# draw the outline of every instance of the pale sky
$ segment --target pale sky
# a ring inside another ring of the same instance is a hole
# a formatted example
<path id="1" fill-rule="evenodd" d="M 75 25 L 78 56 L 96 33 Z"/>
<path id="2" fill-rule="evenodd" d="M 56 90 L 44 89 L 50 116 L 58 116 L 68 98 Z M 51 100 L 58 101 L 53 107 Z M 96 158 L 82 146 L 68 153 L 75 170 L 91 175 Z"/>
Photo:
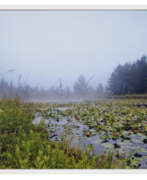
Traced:
<path id="1" fill-rule="evenodd" d="M 56 86 L 59 79 L 62 79 L 64 85 L 69 86 L 73 85 L 79 75 L 83 74 L 86 78 L 90 78 L 93 74 L 94 77 L 90 85 L 95 86 L 99 83 L 103 83 L 106 85 L 111 73 L 118 64 L 123 64 L 126 62 L 131 62 L 136 60 L 147 53 L 147 11 L 117 11 L 109 10 L 102 11 L 98 10 L 92 11 L 65 11 L 0 11 L 0 76 L 10 80 L 16 81 L 20 73 L 25 81 L 33 85 L 37 85 L 45 87 Z M 15 69 L 14 72 L 5 73 L 10 69 Z"/>

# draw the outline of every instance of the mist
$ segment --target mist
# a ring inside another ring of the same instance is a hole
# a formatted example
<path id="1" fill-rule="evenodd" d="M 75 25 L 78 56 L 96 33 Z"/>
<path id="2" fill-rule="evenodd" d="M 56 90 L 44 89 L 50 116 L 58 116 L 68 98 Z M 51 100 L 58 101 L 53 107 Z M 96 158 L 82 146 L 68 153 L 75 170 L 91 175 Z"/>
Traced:
<path id="1" fill-rule="evenodd" d="M 127 62 L 132 62 L 139 58 L 147 52 L 147 38 L 146 34 L 147 22 L 147 11 L 137 10 L 130 11 L 126 10 L 121 11 L 117 10 L 88 10 L 82 11 L 78 10 L 72 11 L 65 10 L 47 11 L 37 11 L 0 11 L 0 60 L 1 58 L 0 75 L 1 83 L 7 87 L 12 85 L 15 90 L 12 94 L 16 96 L 22 87 L 28 88 L 36 90 L 36 94 L 42 91 L 45 94 L 49 93 L 52 98 L 55 94 L 66 95 L 74 97 L 77 93 L 74 88 L 80 77 L 83 77 L 85 86 L 87 92 L 91 91 L 95 98 L 98 90 L 101 95 L 105 93 L 105 88 L 107 88 L 109 79 L 111 74 L 118 64 L 124 64 Z M 59 89 L 65 92 L 58 93 Z M 4 96 L 9 96 L 6 92 Z M 31 95 L 35 98 L 34 93 Z M 91 95 L 86 95 L 91 97 Z"/>

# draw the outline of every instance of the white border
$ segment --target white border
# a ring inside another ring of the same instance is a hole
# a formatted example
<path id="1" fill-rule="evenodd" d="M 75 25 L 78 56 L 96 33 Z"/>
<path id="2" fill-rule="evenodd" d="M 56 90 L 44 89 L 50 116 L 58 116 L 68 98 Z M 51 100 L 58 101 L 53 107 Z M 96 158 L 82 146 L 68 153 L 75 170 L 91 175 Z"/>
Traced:
<path id="1" fill-rule="evenodd" d="M 2 170 L 1 168 L 0 173 L 1 174 L 25 174 L 30 175 L 28 174 L 33 174 L 37 175 L 38 174 L 147 174 L 147 169 L 117 169 L 118 170 L 114 169 L 93 169 L 95 170 L 91 169 L 59 169 L 61 170 L 57 169 L 48 169 L 44 170 L 38 169 L 14 169 L 8 170 L 6 169 Z"/>
<path id="2" fill-rule="evenodd" d="M 0 10 L 147 10 L 147 4 L 143 5 L 113 5 L 109 4 L 111 5 L 0 5 Z"/>

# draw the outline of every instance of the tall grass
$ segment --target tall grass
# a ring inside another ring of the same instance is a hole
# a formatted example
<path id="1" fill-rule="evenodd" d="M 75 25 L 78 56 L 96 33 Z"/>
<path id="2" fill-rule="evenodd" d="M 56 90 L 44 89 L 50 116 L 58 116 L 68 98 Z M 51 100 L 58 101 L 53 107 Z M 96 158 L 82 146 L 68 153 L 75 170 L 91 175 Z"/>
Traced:
<path id="1" fill-rule="evenodd" d="M 84 150 L 86 151 L 81 151 L 80 147 L 73 148 L 71 144 L 72 138 L 66 141 L 66 134 L 62 142 L 53 142 L 48 139 L 48 132 L 43 122 L 39 122 L 41 123 L 37 125 L 32 124 L 36 105 L 31 103 L 27 104 L 23 103 L 18 99 L 13 100 L 3 100 L 0 104 L 0 109 L 2 110 L 0 113 L 0 169 L 32 169 L 36 168 L 43 169 L 66 169 L 77 168 L 82 169 L 108 168 L 126 168 L 126 160 L 116 157 L 112 152 L 103 154 L 99 156 L 94 156 L 92 148 L 89 147 Z"/>

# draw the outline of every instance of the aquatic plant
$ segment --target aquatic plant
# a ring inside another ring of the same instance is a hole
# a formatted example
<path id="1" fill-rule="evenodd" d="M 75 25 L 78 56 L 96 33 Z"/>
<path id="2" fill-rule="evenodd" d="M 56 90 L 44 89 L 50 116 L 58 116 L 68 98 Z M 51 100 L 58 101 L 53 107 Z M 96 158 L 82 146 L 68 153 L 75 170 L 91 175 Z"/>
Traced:
<path id="1" fill-rule="evenodd" d="M 64 105 L 54 104 L 28 103 L 24 103 L 16 99 L 14 100 L 3 100 L 0 105 L 1 112 L 0 113 L 0 168 L 40 168 L 90 168 L 139 168 L 139 159 L 142 156 L 131 154 L 128 157 L 124 156 L 120 153 L 112 151 L 106 151 L 97 156 L 94 154 L 93 147 L 89 146 L 85 147 L 83 151 L 80 146 L 73 147 L 72 142 L 75 135 L 69 122 L 73 120 L 78 123 L 83 124 L 83 133 L 88 138 L 94 135 L 100 135 L 103 144 L 104 144 L 111 140 L 115 149 L 119 150 L 121 146 L 117 141 L 118 139 L 121 141 L 128 140 L 133 133 L 140 134 L 143 136 L 146 135 L 147 119 L 146 115 L 147 111 L 145 107 L 140 108 L 132 106 L 137 102 L 129 101 L 101 102 L 97 102 L 91 103 L 87 102 L 84 104 L 68 104 L 67 109 L 61 110 L 60 107 L 65 107 Z M 52 140 L 52 124 L 46 125 L 44 120 L 48 119 L 60 124 L 65 117 L 69 120 L 64 126 L 65 127 L 62 136 L 61 141 L 56 142 Z M 38 124 L 33 123 L 36 114 L 42 117 L 42 121 Z M 142 142 L 146 143 L 146 139 L 143 137 Z"/>

